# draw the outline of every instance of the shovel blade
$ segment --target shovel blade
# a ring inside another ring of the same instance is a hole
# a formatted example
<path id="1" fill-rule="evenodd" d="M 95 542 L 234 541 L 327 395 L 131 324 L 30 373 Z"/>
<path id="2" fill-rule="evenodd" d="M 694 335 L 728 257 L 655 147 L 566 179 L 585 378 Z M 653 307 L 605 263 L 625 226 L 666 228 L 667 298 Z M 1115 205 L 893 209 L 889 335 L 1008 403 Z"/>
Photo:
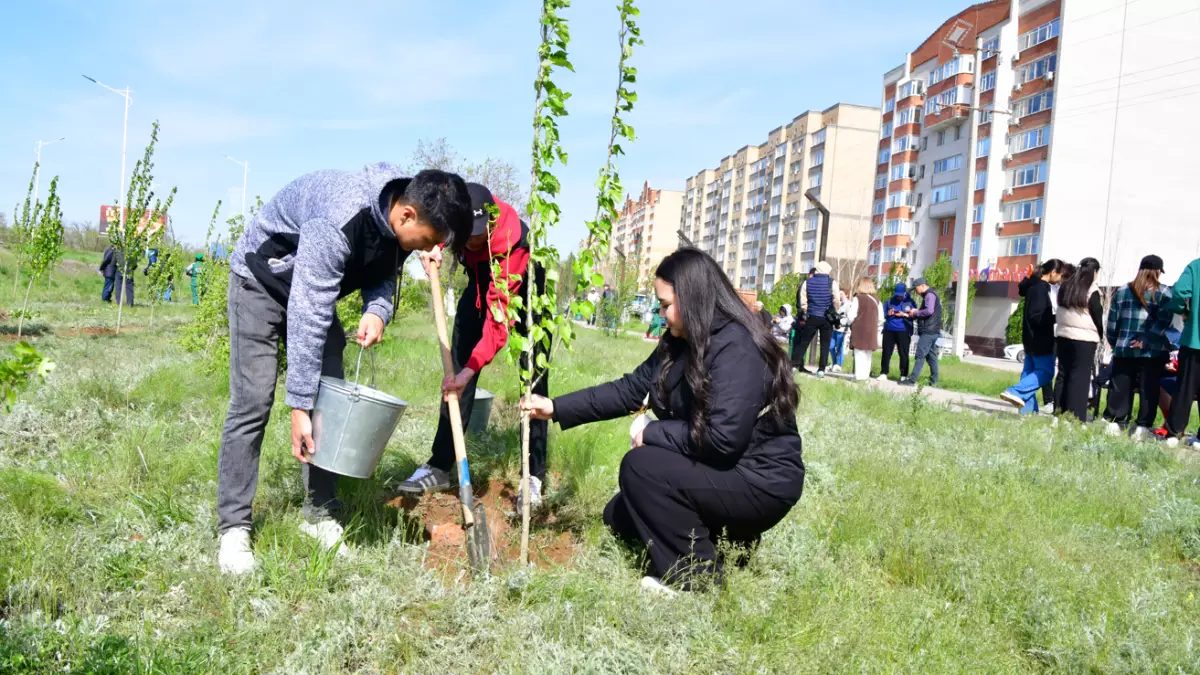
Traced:
<path id="1" fill-rule="evenodd" d="M 490 572 L 491 558 L 491 543 L 486 514 L 483 503 L 476 503 L 473 509 L 474 525 L 467 530 L 467 544 L 469 564 L 473 573 L 477 575 L 485 575 Z"/>

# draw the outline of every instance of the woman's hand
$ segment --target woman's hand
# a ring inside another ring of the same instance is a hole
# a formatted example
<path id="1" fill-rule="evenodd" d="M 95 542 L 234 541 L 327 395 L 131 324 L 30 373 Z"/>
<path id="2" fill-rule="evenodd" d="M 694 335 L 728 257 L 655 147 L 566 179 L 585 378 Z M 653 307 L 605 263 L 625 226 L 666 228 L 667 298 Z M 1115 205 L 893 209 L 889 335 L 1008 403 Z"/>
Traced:
<path id="1" fill-rule="evenodd" d="M 520 404 L 520 409 L 529 413 L 532 419 L 539 420 L 548 420 L 552 419 L 554 412 L 554 404 L 552 400 L 546 397 L 534 394 L 523 399 Z"/>
<path id="2" fill-rule="evenodd" d="M 631 448 L 636 448 L 641 447 L 645 445 L 643 437 L 645 427 L 637 432 L 631 440 Z"/>

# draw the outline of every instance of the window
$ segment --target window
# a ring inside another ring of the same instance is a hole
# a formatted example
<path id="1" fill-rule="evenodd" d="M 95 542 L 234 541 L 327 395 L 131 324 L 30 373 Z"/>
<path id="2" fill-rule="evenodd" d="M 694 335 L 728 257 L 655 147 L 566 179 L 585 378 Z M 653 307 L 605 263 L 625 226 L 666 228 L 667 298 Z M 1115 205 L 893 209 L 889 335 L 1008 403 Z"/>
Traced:
<path id="1" fill-rule="evenodd" d="M 903 110 L 897 114 L 895 124 L 897 127 L 921 121 L 921 117 L 922 109 L 918 107 L 911 107 Z"/>
<path id="2" fill-rule="evenodd" d="M 889 247 L 883 249 L 883 260 L 886 262 L 893 262 L 899 260 L 903 260 L 904 256 L 904 247 Z"/>
<path id="3" fill-rule="evenodd" d="M 987 171 L 981 171 L 976 173 L 975 190 L 985 190 L 987 183 Z"/>
<path id="4" fill-rule="evenodd" d="M 890 161 L 891 150 L 889 148 L 885 148 L 880 151 L 879 156 L 879 164 L 884 164 Z"/>
<path id="5" fill-rule="evenodd" d="M 912 191 L 904 191 L 889 194 L 888 199 L 888 208 L 894 208 L 904 206 L 912 206 L 914 202 Z"/>
<path id="6" fill-rule="evenodd" d="M 921 138 L 921 142 L 920 149 L 923 151 L 927 149 L 928 141 L 928 137 L 926 136 Z"/>
<path id="7" fill-rule="evenodd" d="M 777 252 L 777 244 L 773 243 L 769 243 L 766 251 L 766 255 L 775 255 Z"/>
<path id="8" fill-rule="evenodd" d="M 961 140 L 962 125 L 954 127 L 954 140 L 956 141 Z"/>
<path id="9" fill-rule="evenodd" d="M 873 209 L 873 215 L 884 215 L 886 208 L 884 200 L 878 200 L 874 202 Z"/>
<path id="10" fill-rule="evenodd" d="M 929 84 L 931 85 L 953 76 L 961 72 L 969 72 L 972 67 L 972 57 L 962 56 L 953 59 L 931 70 L 929 74 Z"/>
<path id="11" fill-rule="evenodd" d="M 938 131 L 936 135 L 937 143 L 938 146 L 943 146 L 945 141 L 945 131 Z M 936 172 L 936 167 L 935 170 Z"/>
<path id="12" fill-rule="evenodd" d="M 812 155 L 810 167 L 815 167 L 823 164 L 824 158 L 824 150 L 816 150 Z"/>
<path id="13" fill-rule="evenodd" d="M 882 189 L 886 187 L 888 180 L 888 175 L 882 173 L 877 175 L 875 183 L 875 189 Z"/>
<path id="14" fill-rule="evenodd" d="M 816 246 L 816 242 L 814 238 L 809 240 L 805 240 L 802 245 L 802 252 L 806 253 L 810 253 L 815 251 Z"/>
<path id="15" fill-rule="evenodd" d="M 812 144 L 817 145 L 825 142 L 826 136 L 826 128 L 823 128 L 813 134 L 813 139 Z"/>
<path id="16" fill-rule="evenodd" d="M 999 239 L 1000 257 L 1014 256 L 1035 255 L 1039 253 L 1040 235 L 1024 235 L 1026 236 L 1003 237 Z"/>
<path id="17" fill-rule="evenodd" d="M 956 182 L 946 184 L 934 187 L 931 193 L 931 204 L 936 204 L 944 202 L 956 200 L 959 196 L 959 188 L 960 184 L 957 180 Z"/>
<path id="18" fill-rule="evenodd" d="M 1053 90 L 1051 90 L 1021 99 L 1015 102 L 1013 108 L 1013 116 L 1016 119 L 1052 108 L 1053 104 Z"/>
<path id="19" fill-rule="evenodd" d="M 908 234 L 911 230 L 911 221 L 899 219 L 888 220 L 886 226 L 886 234 L 891 235 Z"/>
<path id="20" fill-rule="evenodd" d="M 871 231 L 871 241 L 877 240 L 882 238 L 883 228 L 879 225 L 873 225 Z"/>
<path id="21" fill-rule="evenodd" d="M 1050 136 L 1050 127 L 1046 126 L 1021 132 L 1015 135 L 1009 137 L 1009 151 L 1014 154 L 1035 148 L 1044 146 L 1048 144 Z"/>
<path id="22" fill-rule="evenodd" d="M 776 146 L 775 151 L 775 158 L 779 158 L 785 155 L 787 150 L 786 143 Z"/>
<path id="23" fill-rule="evenodd" d="M 894 111 L 895 107 L 895 97 L 886 100 L 884 104 L 884 113 L 890 112 Z"/>
<path id="24" fill-rule="evenodd" d="M 923 90 L 923 84 L 918 80 L 911 80 L 900 87 L 897 95 L 897 99 L 903 99 L 908 97 L 921 95 Z"/>
<path id="25" fill-rule="evenodd" d="M 980 82 L 980 91 L 983 92 L 989 91 L 995 89 L 996 83 L 996 71 L 992 70 L 982 75 Z"/>
<path id="26" fill-rule="evenodd" d="M 818 172 L 811 177 L 810 183 L 810 187 L 819 187 L 822 183 L 823 176 L 823 172 Z"/>
<path id="27" fill-rule="evenodd" d="M 991 123 L 993 119 L 993 104 L 989 104 L 982 106 L 982 109 L 978 113 L 979 118 L 978 123 L 981 124 Z"/>
<path id="28" fill-rule="evenodd" d="M 1040 198 L 1029 200 L 1009 203 L 1005 205 L 1005 216 L 1004 220 L 1008 222 L 1028 220 L 1041 217 L 1043 212 L 1043 200 Z"/>
<path id="29" fill-rule="evenodd" d="M 987 137 L 979 140 L 977 143 L 976 156 L 979 157 L 987 157 L 990 153 L 991 138 Z"/>
<path id="30" fill-rule="evenodd" d="M 1050 54 L 1031 63 L 1021 68 L 1017 75 L 1017 83 L 1023 84 L 1036 79 L 1044 77 L 1047 73 L 1052 73 L 1056 71 L 1056 66 L 1057 58 L 1056 54 Z"/>
<path id="31" fill-rule="evenodd" d="M 914 173 L 914 168 L 912 164 L 904 163 L 906 164 L 894 165 L 891 169 L 890 180 L 894 181 L 912 177 Z"/>
<path id="32" fill-rule="evenodd" d="M 985 59 L 994 55 L 999 49 L 999 37 L 997 36 L 985 41 L 982 46 L 982 49 Z"/>
<path id="33" fill-rule="evenodd" d="M 819 225 L 819 213 L 812 213 L 807 217 L 805 225 L 804 232 L 811 232 L 816 231 Z"/>
<path id="34" fill-rule="evenodd" d="M 880 132 L 881 137 L 888 137 L 892 135 L 893 127 L 893 123 L 889 121 L 882 124 Z"/>
<path id="35" fill-rule="evenodd" d="M 950 236 L 952 224 L 950 219 L 944 219 L 940 221 L 940 236 Z"/>
<path id="36" fill-rule="evenodd" d="M 1060 19 L 1056 18 L 1044 24 L 1037 28 L 1019 36 L 1018 41 L 1018 50 L 1023 51 L 1058 36 L 1060 32 Z"/>
<path id="37" fill-rule="evenodd" d="M 736 176 L 739 179 L 743 178 L 745 173 L 745 171 L 744 167 L 742 168 L 737 169 Z"/>
<path id="38" fill-rule="evenodd" d="M 1029 185 L 1041 183 L 1045 181 L 1045 161 L 1033 164 L 1025 165 L 1009 171 L 1008 187 L 1014 188 Z"/>
<path id="39" fill-rule="evenodd" d="M 898 153 L 917 149 L 918 145 L 918 136 L 907 136 L 894 139 L 892 153 Z"/>
<path id="40" fill-rule="evenodd" d="M 918 179 L 922 179 L 925 177 L 926 169 L 926 165 L 923 164 L 919 166 Z"/>
<path id="41" fill-rule="evenodd" d="M 924 107 L 924 112 L 925 116 L 937 114 L 943 112 L 943 107 L 954 104 L 959 102 L 961 87 L 955 87 L 926 100 Z"/>
<path id="42" fill-rule="evenodd" d="M 973 212 L 972 223 L 975 224 L 982 223 L 984 215 L 984 211 L 985 207 L 983 204 L 978 204 L 973 206 Z"/>
<path id="43" fill-rule="evenodd" d="M 868 261 L 869 265 L 878 265 L 880 261 L 880 251 L 876 250 L 871 250 L 873 251 L 869 251 L 869 257 Z"/>
<path id="44" fill-rule="evenodd" d="M 731 181 L 732 175 L 732 170 L 726 170 L 723 175 L 723 182 L 727 183 Z"/>
<path id="45" fill-rule="evenodd" d="M 935 174 L 955 170 L 962 169 L 963 156 L 960 154 L 949 157 L 933 162 L 933 169 Z"/>
<path id="46" fill-rule="evenodd" d="M 977 236 L 971 239 L 971 256 L 975 257 L 979 256 L 980 252 L 980 240 Z"/>
<path id="47" fill-rule="evenodd" d="M 787 236 L 794 235 L 796 230 L 795 224 L 787 224 L 784 228 L 784 235 Z"/>
<path id="48" fill-rule="evenodd" d="M 795 174 L 801 172 L 803 167 L 802 161 L 796 160 L 791 163 L 790 168 L 791 173 Z"/>

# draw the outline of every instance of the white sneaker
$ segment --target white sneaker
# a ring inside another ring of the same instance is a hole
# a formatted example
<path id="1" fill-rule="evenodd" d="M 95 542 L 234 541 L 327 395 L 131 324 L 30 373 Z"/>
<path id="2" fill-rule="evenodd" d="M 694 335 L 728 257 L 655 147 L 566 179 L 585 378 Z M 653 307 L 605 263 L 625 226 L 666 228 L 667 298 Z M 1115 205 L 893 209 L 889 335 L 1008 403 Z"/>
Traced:
<path id="1" fill-rule="evenodd" d="M 1121 432 L 1121 428 L 1119 424 L 1115 422 L 1109 422 L 1106 426 L 1106 430 L 1109 435 L 1115 436 L 1119 436 Z"/>
<path id="2" fill-rule="evenodd" d="M 221 534 L 220 539 L 218 558 L 219 569 L 223 574 L 242 575 L 253 571 L 256 563 L 250 547 L 250 530 L 246 527 L 234 527 Z"/>
<path id="3" fill-rule="evenodd" d="M 530 507 L 531 513 L 536 511 L 541 506 L 543 501 L 542 494 L 542 481 L 537 477 L 532 475 L 529 477 L 531 498 L 530 501 Z M 518 492 L 516 500 L 516 506 L 518 514 L 522 512 L 522 508 L 523 495 L 518 487 Z"/>
<path id="4" fill-rule="evenodd" d="M 322 548 L 327 551 L 338 545 L 337 556 L 349 556 L 350 550 L 347 543 L 343 541 L 344 533 L 343 527 L 332 518 L 326 518 L 314 523 L 303 523 L 298 529 L 303 533 L 316 539 Z"/>
<path id="5" fill-rule="evenodd" d="M 818 370 L 815 375 L 818 378 L 824 378 L 826 375 L 826 371 L 824 370 Z"/>
<path id="6" fill-rule="evenodd" d="M 1142 440 L 1152 431 L 1145 427 L 1140 426 L 1136 426 L 1131 434 L 1131 438 L 1136 441 Z"/>
<path id="7" fill-rule="evenodd" d="M 882 382 L 886 382 L 888 381 L 888 377 L 886 374 L 882 374 L 877 377 L 877 381 Z"/>
<path id="8" fill-rule="evenodd" d="M 664 597 L 674 597 L 678 595 L 678 591 L 672 589 L 665 585 L 657 578 L 650 576 L 646 576 L 641 579 L 640 586 L 642 590 Z"/>
<path id="9" fill-rule="evenodd" d="M 1165 445 L 1170 448 L 1176 448 L 1179 444 L 1179 439 L 1173 436 L 1166 439 Z"/>

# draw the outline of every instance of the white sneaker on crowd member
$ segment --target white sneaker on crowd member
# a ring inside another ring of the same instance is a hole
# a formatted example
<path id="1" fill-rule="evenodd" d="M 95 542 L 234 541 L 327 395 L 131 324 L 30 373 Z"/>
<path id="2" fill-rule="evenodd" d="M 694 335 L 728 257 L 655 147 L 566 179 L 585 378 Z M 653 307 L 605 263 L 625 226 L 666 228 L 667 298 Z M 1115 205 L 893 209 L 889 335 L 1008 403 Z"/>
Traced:
<path id="1" fill-rule="evenodd" d="M 1164 441 L 1166 446 L 1170 448 L 1174 448 L 1180 445 L 1179 437 L 1171 436 Z"/>
<path id="2" fill-rule="evenodd" d="M 875 379 L 880 382 L 887 382 L 889 377 L 885 374 L 881 374 Z"/>
<path id="3" fill-rule="evenodd" d="M 1121 428 L 1119 424 L 1115 422 L 1108 422 L 1106 425 L 1106 430 L 1109 435 L 1116 436 L 1120 435 L 1121 431 Z"/>
<path id="4" fill-rule="evenodd" d="M 1136 441 L 1140 441 L 1141 440 L 1151 433 L 1151 429 L 1141 426 L 1136 426 L 1131 434 L 1131 438 Z"/>
<path id="5" fill-rule="evenodd" d="M 248 527 L 234 527 L 221 534 L 219 544 L 218 563 L 220 571 L 225 574 L 242 575 L 253 571 L 256 563 L 250 547 L 250 531 Z"/>
<path id="6" fill-rule="evenodd" d="M 344 534 L 344 528 L 332 518 L 324 518 L 315 523 L 303 523 L 298 529 L 303 533 L 316 539 L 323 550 L 329 551 L 338 545 L 337 556 L 347 556 L 351 553 L 348 544 L 343 540 Z"/>
<path id="7" fill-rule="evenodd" d="M 1009 391 L 1004 391 L 999 396 L 1002 400 L 1019 409 L 1024 408 L 1025 404 L 1024 400 Z"/>
<path id="8" fill-rule="evenodd" d="M 1200 449 L 1200 436 L 1193 436 L 1187 439 L 1187 445 L 1194 449 Z"/>
<path id="9" fill-rule="evenodd" d="M 661 583 L 660 579 L 650 576 L 646 576 L 641 579 L 640 587 L 645 591 L 665 597 L 674 597 L 678 595 L 678 591 L 672 589 Z"/>
<path id="10" fill-rule="evenodd" d="M 824 378 L 826 375 L 826 371 L 824 370 L 818 370 L 814 375 L 818 378 Z"/>

